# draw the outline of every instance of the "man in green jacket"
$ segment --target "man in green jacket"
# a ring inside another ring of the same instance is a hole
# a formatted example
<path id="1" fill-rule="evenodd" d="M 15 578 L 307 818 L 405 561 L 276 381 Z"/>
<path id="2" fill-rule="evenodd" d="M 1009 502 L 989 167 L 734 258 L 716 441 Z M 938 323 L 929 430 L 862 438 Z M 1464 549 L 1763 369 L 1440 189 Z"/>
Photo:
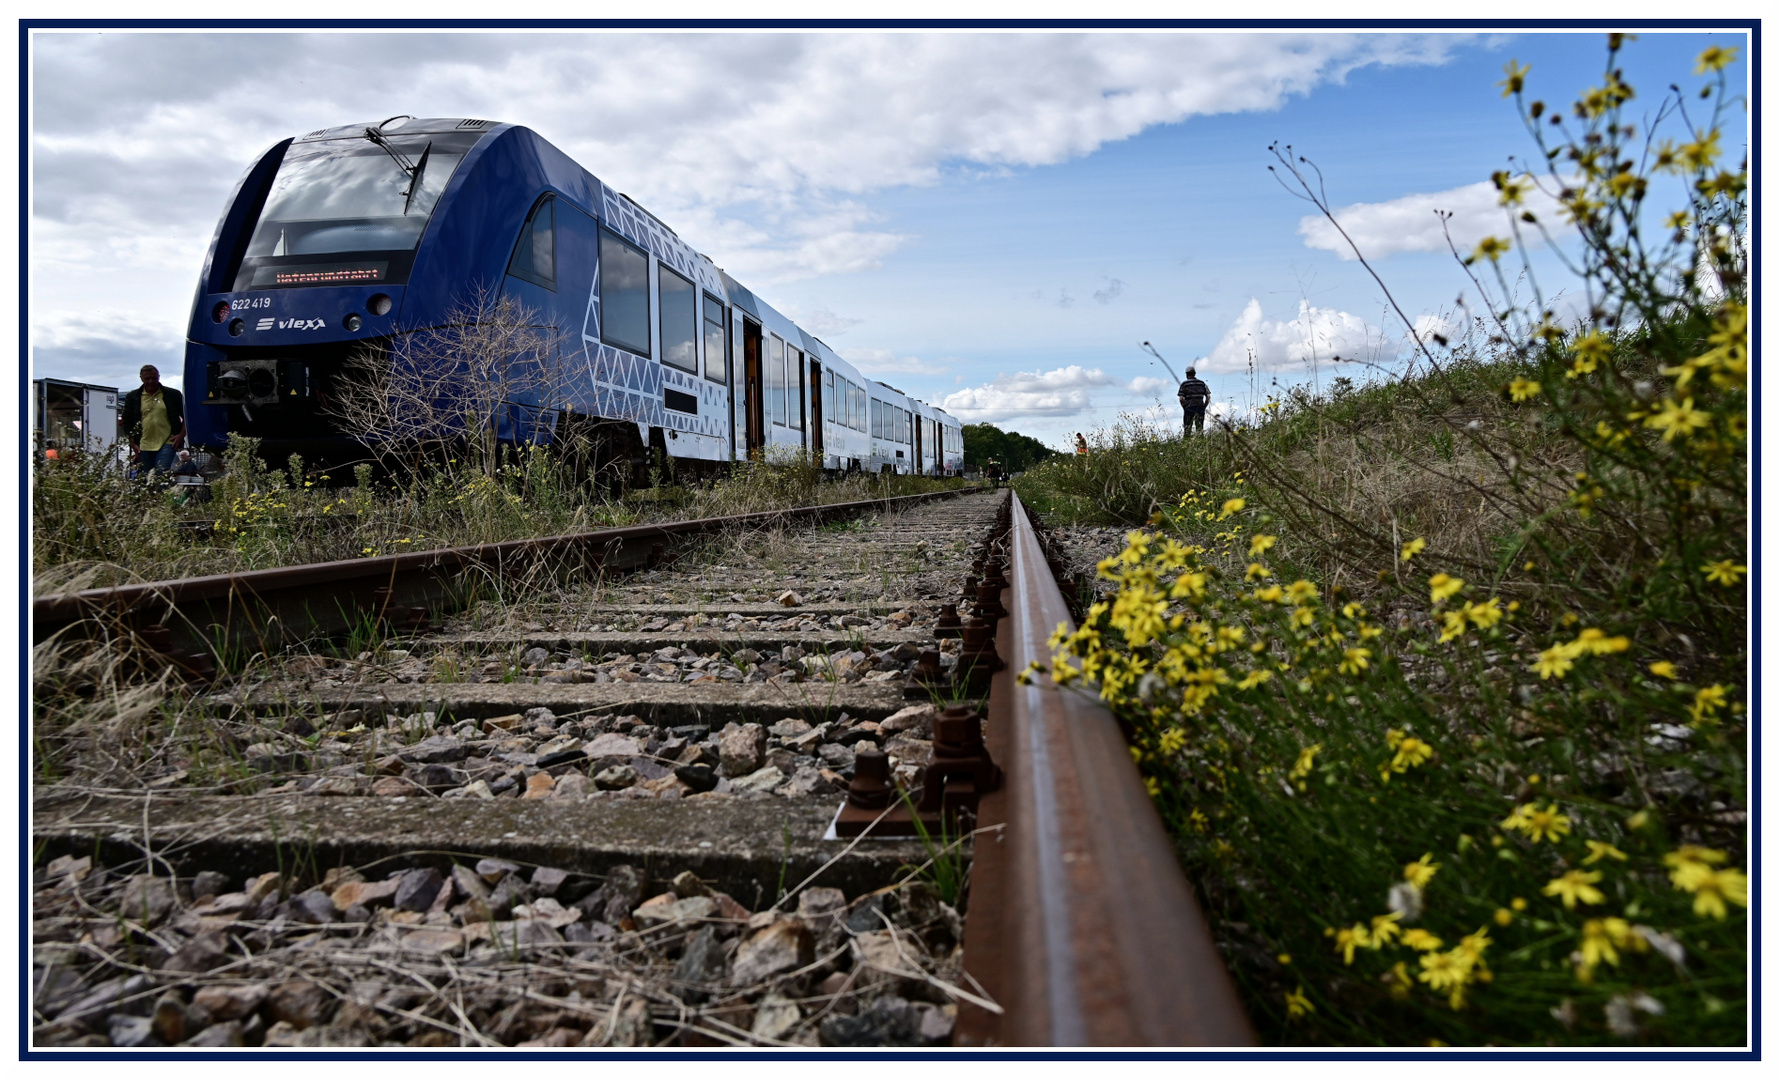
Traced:
<path id="1" fill-rule="evenodd" d="M 130 444 L 135 475 L 141 476 L 151 469 L 166 475 L 171 471 L 177 450 L 182 446 L 185 434 L 182 396 L 179 391 L 160 383 L 158 369 L 151 364 L 140 369 L 141 386 L 125 395 L 120 424 Z"/>

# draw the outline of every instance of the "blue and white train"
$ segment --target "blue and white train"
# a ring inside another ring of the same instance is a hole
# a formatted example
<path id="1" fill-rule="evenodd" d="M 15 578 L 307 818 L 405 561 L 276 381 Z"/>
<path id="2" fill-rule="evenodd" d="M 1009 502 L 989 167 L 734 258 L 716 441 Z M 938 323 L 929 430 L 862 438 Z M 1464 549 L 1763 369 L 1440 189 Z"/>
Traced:
<path id="1" fill-rule="evenodd" d="M 962 428 L 949 414 L 868 377 L 730 277 L 630 198 L 613 190 L 527 127 L 471 119 L 402 118 L 323 129 L 279 142 L 261 155 L 237 184 L 210 245 L 189 327 L 184 375 L 190 441 L 217 448 L 233 433 L 259 437 L 270 460 L 301 452 L 311 461 L 350 459 L 363 445 L 339 428 L 328 406 L 349 356 L 437 326 L 477 295 L 510 297 L 537 313 L 563 337 L 568 384 L 545 401 L 518 391 L 488 418 L 502 440 L 548 441 L 576 422 L 620 435 L 637 461 L 654 449 L 681 461 L 717 463 L 803 453 L 832 470 L 954 475 L 963 469 Z"/>

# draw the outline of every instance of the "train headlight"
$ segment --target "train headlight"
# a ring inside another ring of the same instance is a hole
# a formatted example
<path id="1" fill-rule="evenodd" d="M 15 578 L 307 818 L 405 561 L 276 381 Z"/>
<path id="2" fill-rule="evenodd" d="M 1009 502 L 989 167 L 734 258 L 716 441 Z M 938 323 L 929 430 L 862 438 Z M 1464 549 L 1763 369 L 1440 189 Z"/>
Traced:
<path id="1" fill-rule="evenodd" d="M 367 305 L 371 314 L 380 317 L 386 315 L 392 310 L 393 302 L 388 295 L 380 293 L 372 296 L 369 300 Z"/>
<path id="2" fill-rule="evenodd" d="M 345 316 L 343 323 L 344 329 L 349 332 L 355 332 L 359 330 L 362 325 L 362 317 L 355 313 L 352 313 Z"/>
<path id="3" fill-rule="evenodd" d="M 228 331 L 231 336 L 238 337 L 242 335 L 245 331 L 245 324 L 244 320 L 237 318 L 230 322 L 228 326 Z"/>

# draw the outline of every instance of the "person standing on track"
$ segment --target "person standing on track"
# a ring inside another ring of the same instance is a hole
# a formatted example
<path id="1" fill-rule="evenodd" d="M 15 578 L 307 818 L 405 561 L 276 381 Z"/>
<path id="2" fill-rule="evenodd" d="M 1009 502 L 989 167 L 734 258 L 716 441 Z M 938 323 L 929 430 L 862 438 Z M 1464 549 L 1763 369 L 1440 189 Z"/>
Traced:
<path id="1" fill-rule="evenodd" d="M 1183 437 L 1196 433 L 1203 434 L 1205 416 L 1211 395 L 1208 385 L 1196 377 L 1196 369 L 1188 366 L 1185 370 L 1186 378 L 1180 383 L 1178 397 L 1183 409 Z"/>
<path id="2" fill-rule="evenodd" d="M 137 476 L 144 476 L 151 469 L 166 474 L 172 471 L 176 451 L 182 446 L 185 434 L 182 396 L 179 391 L 161 384 L 157 367 L 145 364 L 140 370 L 141 387 L 125 394 L 120 425 L 131 447 L 131 461 Z"/>

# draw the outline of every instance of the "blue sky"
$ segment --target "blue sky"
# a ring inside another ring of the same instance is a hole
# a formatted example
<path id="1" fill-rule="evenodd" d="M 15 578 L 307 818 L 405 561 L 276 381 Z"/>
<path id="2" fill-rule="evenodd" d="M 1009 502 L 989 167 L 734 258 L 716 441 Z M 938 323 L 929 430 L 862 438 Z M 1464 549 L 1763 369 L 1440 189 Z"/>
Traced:
<path id="1" fill-rule="evenodd" d="M 1412 250 L 1433 205 L 1458 210 L 1477 235 L 1496 224 L 1493 198 L 1465 191 L 1532 145 L 1495 85 L 1508 58 L 1531 64 L 1530 91 L 1565 105 L 1601 74 L 1603 36 L 1567 33 L 1502 35 L 784 35 L 516 35 L 54 34 L 34 38 L 32 304 L 33 373 L 129 386 L 144 360 L 177 371 L 192 285 L 228 188 L 260 148 L 290 133 L 399 113 L 490 117 L 530 125 L 607 181 L 636 197 L 734 275 L 872 374 L 971 420 L 988 420 L 1055 443 L 1173 395 L 1137 343 L 1149 339 L 1179 368 L 1197 358 L 1218 400 L 1242 407 L 1249 391 L 1239 357 L 1254 347 L 1268 383 L 1306 380 L 1305 337 L 1319 352 L 1393 354 L 1403 330 L 1364 271 L 1300 230 L 1309 208 L 1269 176 L 1269 142 L 1289 142 L 1320 165 L 1335 207 L 1375 204 L 1350 218 L 1411 318 L 1448 310 L 1466 283 L 1448 255 Z M 1741 35 L 1648 33 L 1626 47 L 1623 67 L 1647 109 L 1670 81 L 1696 86 L 1692 60 L 1708 43 L 1742 44 Z M 1548 251 L 1534 259 L 1545 284 L 1558 280 Z"/>
<path id="2" fill-rule="evenodd" d="M 1532 64 L 1531 85 L 1550 100 L 1569 101 L 1599 76 L 1605 49 L 1600 34 L 1507 36 L 1455 49 L 1451 61 L 1437 66 L 1365 67 L 1270 111 L 1202 117 L 1155 127 L 1067 164 L 899 190 L 876 199 L 890 229 L 906 229 L 920 238 L 887 258 L 880 272 L 792 283 L 781 290 L 796 306 L 829 310 L 866 320 L 832 341 L 921 358 L 940 373 L 904 373 L 898 385 L 936 401 L 994 372 L 1050 371 L 1076 364 L 1121 380 L 1162 374 L 1137 344 L 1148 339 L 1176 366 L 1207 355 L 1253 300 L 1269 319 L 1291 319 L 1303 302 L 1354 314 L 1397 336 L 1402 324 L 1385 316 L 1384 294 L 1358 264 L 1306 246 L 1298 222 L 1314 208 L 1291 197 L 1269 174 L 1271 141 L 1289 142 L 1322 169 L 1330 198 L 1337 207 L 1452 189 L 1481 181 L 1533 146 L 1514 111 L 1495 86 L 1509 57 Z M 1467 284 L 1449 254 L 1401 251 L 1374 262 L 1410 317 L 1448 309 Z M 1654 92 L 1691 71 L 1694 57 L 1717 36 L 1645 35 L 1624 53 L 1626 80 Z M 1093 408 L 1071 416 L 1008 416 L 1006 423 L 1054 442 L 1156 398 L 1097 386 Z M 1246 378 L 1214 374 L 1208 378 L 1219 398 L 1246 394 Z M 1553 259 L 1535 256 L 1544 280 L 1562 281 Z M 1302 368 L 1277 371 L 1282 384 L 1305 379 Z"/>

